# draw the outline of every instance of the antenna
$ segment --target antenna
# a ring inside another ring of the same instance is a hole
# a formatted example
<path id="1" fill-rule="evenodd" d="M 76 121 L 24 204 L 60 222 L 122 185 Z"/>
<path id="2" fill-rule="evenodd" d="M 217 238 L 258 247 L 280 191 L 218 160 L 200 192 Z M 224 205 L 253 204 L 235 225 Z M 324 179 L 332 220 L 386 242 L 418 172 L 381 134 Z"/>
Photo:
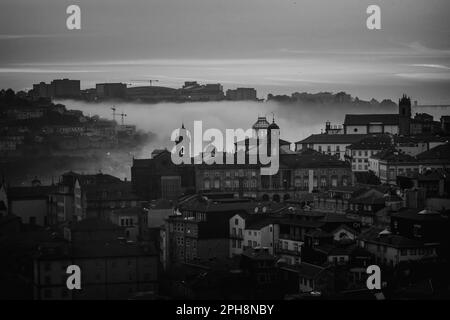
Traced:
<path id="1" fill-rule="evenodd" d="M 145 80 L 139 79 L 137 80 L 132 80 L 130 81 L 137 82 L 149 82 L 150 86 L 152 86 L 153 82 L 159 82 L 159 80 L 157 79 L 149 79 Z"/>

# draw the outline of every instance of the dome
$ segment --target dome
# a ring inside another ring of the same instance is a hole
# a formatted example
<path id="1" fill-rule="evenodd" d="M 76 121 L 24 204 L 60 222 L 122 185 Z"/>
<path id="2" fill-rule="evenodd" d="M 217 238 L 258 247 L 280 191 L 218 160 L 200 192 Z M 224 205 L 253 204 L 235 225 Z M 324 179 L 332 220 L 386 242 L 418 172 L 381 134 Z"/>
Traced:
<path id="1" fill-rule="evenodd" d="M 270 130 L 275 129 L 279 130 L 280 129 L 278 125 L 273 121 L 269 126 L 268 129 Z"/>
<path id="2" fill-rule="evenodd" d="M 256 130 L 267 129 L 269 126 L 270 125 L 265 116 L 261 116 L 263 117 L 258 117 L 258 119 L 255 123 L 252 128 Z"/>

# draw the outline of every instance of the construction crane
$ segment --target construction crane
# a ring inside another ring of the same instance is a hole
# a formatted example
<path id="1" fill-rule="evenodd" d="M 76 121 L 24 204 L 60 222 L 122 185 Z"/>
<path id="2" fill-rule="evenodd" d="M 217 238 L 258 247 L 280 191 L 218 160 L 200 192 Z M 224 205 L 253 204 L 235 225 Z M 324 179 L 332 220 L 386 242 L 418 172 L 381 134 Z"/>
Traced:
<path id="1" fill-rule="evenodd" d="M 116 111 L 116 109 L 114 105 L 112 108 L 111 106 L 111 109 L 113 112 L 112 111 L 113 119 L 115 122 L 115 116 L 118 115 L 115 111 Z"/>
<path id="2" fill-rule="evenodd" d="M 132 80 L 130 81 L 137 82 L 149 82 L 149 83 L 151 87 L 154 82 L 159 82 L 159 80 L 157 79 L 149 79 L 145 80 Z"/>
<path id="3" fill-rule="evenodd" d="M 119 114 L 121 117 L 121 124 L 123 127 L 124 123 L 124 117 L 128 116 L 126 115 L 128 114 L 124 114 L 123 112 L 120 114 Z"/>

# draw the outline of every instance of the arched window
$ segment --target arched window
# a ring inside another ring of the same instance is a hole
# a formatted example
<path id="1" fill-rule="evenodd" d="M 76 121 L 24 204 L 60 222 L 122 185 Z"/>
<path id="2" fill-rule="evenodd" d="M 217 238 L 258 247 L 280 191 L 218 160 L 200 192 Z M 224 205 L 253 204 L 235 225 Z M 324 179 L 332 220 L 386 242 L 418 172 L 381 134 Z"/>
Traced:
<path id="1" fill-rule="evenodd" d="M 216 178 L 215 180 L 214 178 L 214 188 L 216 189 L 220 189 L 220 179 Z"/>

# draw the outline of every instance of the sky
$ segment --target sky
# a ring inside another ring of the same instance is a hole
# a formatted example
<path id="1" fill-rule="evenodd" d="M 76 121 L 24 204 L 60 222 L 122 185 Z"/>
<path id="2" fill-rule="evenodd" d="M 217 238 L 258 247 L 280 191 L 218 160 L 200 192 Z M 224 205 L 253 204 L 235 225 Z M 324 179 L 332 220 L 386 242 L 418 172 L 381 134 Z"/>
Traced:
<path id="1" fill-rule="evenodd" d="M 220 82 L 227 88 L 247 86 L 256 87 L 262 99 L 269 93 L 288 94 L 294 92 L 345 91 L 362 99 L 385 98 L 396 100 L 405 92 L 423 104 L 450 104 L 450 20 L 448 16 L 450 4 L 447 0 L 206 0 L 3 0 L 0 4 L 0 88 L 11 87 L 16 90 L 30 88 L 33 83 L 64 77 L 82 79 L 82 88 L 93 87 L 96 82 L 120 81 L 133 85 L 142 84 L 131 80 L 158 79 L 161 86 L 179 87 L 185 81 Z M 81 30 L 66 30 L 66 7 L 77 3 L 81 9 Z M 381 30 L 367 30 L 366 25 L 366 9 L 371 3 L 381 7 Z"/>

